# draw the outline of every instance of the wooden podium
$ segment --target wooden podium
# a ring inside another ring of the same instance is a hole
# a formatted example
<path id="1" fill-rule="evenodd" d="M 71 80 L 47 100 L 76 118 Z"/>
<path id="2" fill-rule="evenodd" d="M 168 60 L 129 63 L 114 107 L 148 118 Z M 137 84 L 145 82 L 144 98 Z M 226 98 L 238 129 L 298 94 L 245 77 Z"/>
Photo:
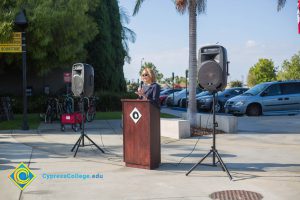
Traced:
<path id="1" fill-rule="evenodd" d="M 153 169 L 158 168 L 161 161 L 160 131 L 160 109 L 153 105 L 147 100 L 142 100 L 122 99 L 123 123 L 123 149 L 124 161 L 128 167 L 132 167 L 148 169 Z"/>

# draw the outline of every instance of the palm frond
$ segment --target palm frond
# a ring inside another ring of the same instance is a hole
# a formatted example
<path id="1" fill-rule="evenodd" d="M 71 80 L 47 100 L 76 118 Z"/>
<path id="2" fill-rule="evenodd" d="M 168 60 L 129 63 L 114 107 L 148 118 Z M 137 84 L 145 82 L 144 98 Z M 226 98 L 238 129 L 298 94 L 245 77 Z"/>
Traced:
<path id="1" fill-rule="evenodd" d="M 184 14 L 186 11 L 189 4 L 189 1 L 187 0 L 175 0 L 174 2 L 177 10 L 179 13 Z"/>
<path id="2" fill-rule="evenodd" d="M 285 6 L 286 0 L 278 0 L 277 7 L 277 11 L 279 11 Z"/>
<path id="3" fill-rule="evenodd" d="M 140 8 L 142 3 L 143 3 L 144 0 L 136 0 L 136 2 L 133 13 L 133 16 L 135 16 L 138 12 Z"/>
<path id="4" fill-rule="evenodd" d="M 136 40 L 136 33 L 132 30 L 127 27 L 123 26 L 122 34 L 122 38 L 127 41 L 131 41 L 129 42 L 134 43 Z"/>
<path id="5" fill-rule="evenodd" d="M 129 63 L 131 62 L 131 58 L 129 54 L 129 48 L 128 41 L 131 41 L 129 42 L 134 43 L 136 40 L 136 33 L 127 27 L 123 25 L 122 28 L 122 42 L 125 53 L 125 60 L 128 64 Z"/>
<path id="6" fill-rule="evenodd" d="M 120 17 L 122 25 L 123 24 L 129 24 L 130 22 L 129 14 L 128 13 L 126 9 L 127 8 L 125 8 L 121 6 L 119 6 Z"/>
<path id="7" fill-rule="evenodd" d="M 206 11 L 207 0 L 196 0 L 197 8 L 197 10 L 199 14 L 207 12 Z"/>
<path id="8" fill-rule="evenodd" d="M 181 13 L 182 14 L 183 14 L 189 9 L 187 9 L 191 4 L 192 3 L 196 3 L 197 11 L 199 14 L 207 12 L 206 11 L 207 0 L 173 0 L 175 4 L 177 11 Z"/>

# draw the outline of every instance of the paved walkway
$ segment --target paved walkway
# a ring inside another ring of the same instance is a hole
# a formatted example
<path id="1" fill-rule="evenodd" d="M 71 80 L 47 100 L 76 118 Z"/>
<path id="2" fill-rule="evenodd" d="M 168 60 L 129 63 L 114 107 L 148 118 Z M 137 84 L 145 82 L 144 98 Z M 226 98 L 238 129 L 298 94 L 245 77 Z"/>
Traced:
<path id="1" fill-rule="evenodd" d="M 212 143 L 212 138 L 209 136 L 179 140 L 167 138 L 162 138 L 162 164 L 157 170 L 145 170 L 125 167 L 122 158 L 123 145 L 122 131 L 119 120 L 99 120 L 87 124 L 86 132 L 106 153 L 102 153 L 92 146 L 81 147 L 75 159 L 70 151 L 80 134 L 73 132 L 69 126 L 65 132 L 61 132 L 59 124 L 41 124 L 38 130 L 22 131 L 4 131 L 0 133 L 0 199 L 11 200 L 25 200 L 50 199 L 61 200 L 70 199 L 74 200 L 119 199 L 135 200 L 140 199 L 169 199 L 176 200 L 182 199 L 195 200 L 201 199 L 208 200 L 211 193 L 224 190 L 246 190 L 260 193 L 265 199 L 276 200 L 299 199 L 300 193 L 300 134 L 294 133 L 266 133 L 254 134 L 250 132 L 243 132 L 243 134 L 227 134 L 217 135 L 217 148 L 233 177 L 233 181 L 230 181 L 226 174 L 220 167 L 202 166 L 197 167 L 189 176 L 185 176 L 186 172 L 208 152 Z M 8 179 L 8 174 L 21 162 L 25 162 L 38 177 L 22 192 Z M 97 179 L 46 179 L 53 174 L 97 174 L 101 176 Z M 204 163 L 212 163 L 211 158 L 207 158 Z M 191 153 L 195 146 L 195 150 L 189 157 L 183 158 Z"/>

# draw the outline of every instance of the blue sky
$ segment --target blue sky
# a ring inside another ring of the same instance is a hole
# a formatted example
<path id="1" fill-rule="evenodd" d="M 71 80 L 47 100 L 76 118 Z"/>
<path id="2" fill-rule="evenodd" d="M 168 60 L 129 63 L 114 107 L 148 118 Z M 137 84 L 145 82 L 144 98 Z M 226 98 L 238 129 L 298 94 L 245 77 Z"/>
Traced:
<path id="1" fill-rule="evenodd" d="M 297 0 L 287 0 L 286 5 L 281 11 L 277 12 L 277 0 L 207 0 L 207 9 L 206 14 L 197 15 L 197 52 L 200 47 L 205 45 L 218 43 L 227 49 L 228 59 L 230 62 L 229 71 L 230 75 L 228 81 L 239 80 L 246 82 L 248 71 L 260 58 L 272 59 L 275 65 L 280 67 L 285 59 L 289 59 L 300 50 L 300 34 L 297 33 Z M 129 80 L 135 80 L 139 78 L 138 74 L 141 64 L 141 60 L 154 63 L 158 70 L 166 77 L 171 77 L 172 72 L 179 76 L 185 76 L 185 70 L 188 69 L 188 49 L 189 45 L 188 40 L 189 33 L 188 28 L 188 14 L 181 15 L 176 10 L 172 0 L 145 0 L 139 12 L 136 16 L 130 18 L 130 22 L 127 26 L 137 34 L 136 42 L 129 45 L 132 60 L 130 64 L 125 63 L 124 70 L 125 78 Z M 119 0 L 119 4 L 131 15 L 133 11 L 135 0 Z"/>

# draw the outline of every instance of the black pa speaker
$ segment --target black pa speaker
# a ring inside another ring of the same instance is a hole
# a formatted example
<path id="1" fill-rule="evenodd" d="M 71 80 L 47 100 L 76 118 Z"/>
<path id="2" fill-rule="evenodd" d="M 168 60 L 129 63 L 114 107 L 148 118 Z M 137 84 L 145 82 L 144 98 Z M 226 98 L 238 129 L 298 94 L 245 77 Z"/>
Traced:
<path id="1" fill-rule="evenodd" d="M 86 97 L 89 97 L 93 95 L 94 87 L 94 70 L 92 66 L 88 64 L 81 63 L 77 63 L 73 65 L 72 70 L 72 91 L 75 97 L 76 96 L 80 96 L 82 95 Z"/>
<path id="2" fill-rule="evenodd" d="M 227 84 L 228 68 L 227 53 L 226 49 L 222 46 L 218 45 L 210 45 L 208 46 L 204 46 L 200 48 L 198 56 L 198 79 L 199 85 L 201 88 L 212 92 L 221 91 L 225 88 Z"/>

